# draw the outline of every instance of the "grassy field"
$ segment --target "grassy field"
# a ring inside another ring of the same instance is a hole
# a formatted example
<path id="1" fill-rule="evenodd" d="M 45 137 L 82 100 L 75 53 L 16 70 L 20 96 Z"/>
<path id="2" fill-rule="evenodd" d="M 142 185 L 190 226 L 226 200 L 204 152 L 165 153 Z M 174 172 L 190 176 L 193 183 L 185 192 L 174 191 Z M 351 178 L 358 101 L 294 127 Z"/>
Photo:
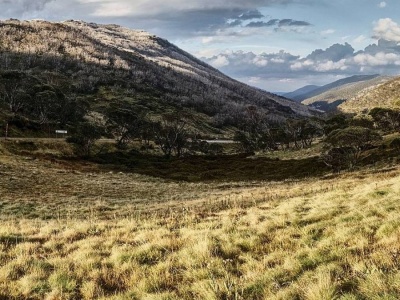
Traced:
<path id="1" fill-rule="evenodd" d="M 395 165 L 332 176 L 327 174 L 320 178 L 293 179 L 282 181 L 226 181 L 192 182 L 176 181 L 119 171 L 110 171 L 91 163 L 43 159 L 30 156 L 11 155 L 0 145 L 0 204 L 1 212 L 0 239 L 0 299 L 400 299 L 400 169 Z"/>

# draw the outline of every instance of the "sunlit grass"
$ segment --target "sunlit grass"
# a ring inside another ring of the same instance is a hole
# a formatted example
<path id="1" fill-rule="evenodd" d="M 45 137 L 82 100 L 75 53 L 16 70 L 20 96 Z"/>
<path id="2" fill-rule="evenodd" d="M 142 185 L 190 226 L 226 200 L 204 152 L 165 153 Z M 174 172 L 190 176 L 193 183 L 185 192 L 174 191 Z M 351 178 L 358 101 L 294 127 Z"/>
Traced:
<path id="1" fill-rule="evenodd" d="M 37 213 L 48 212 L 45 207 L 55 201 L 60 208 L 58 213 L 49 219 L 34 218 L 28 211 L 24 217 L 20 207 L 27 200 L 25 191 L 13 191 L 15 209 L 20 210 L 15 218 L 8 206 L 0 230 L 0 299 L 398 299 L 400 295 L 400 214 L 400 172 L 396 169 L 384 172 L 367 171 L 347 174 L 330 179 L 250 184 L 239 183 L 210 185 L 207 192 L 204 184 L 181 184 L 127 174 L 92 174 L 84 172 L 71 175 L 80 178 L 108 179 L 107 188 L 114 182 L 122 191 L 122 183 L 131 182 L 130 193 L 135 198 L 134 187 L 144 196 L 136 207 L 143 213 L 138 213 L 133 206 L 127 211 L 124 205 L 129 203 L 129 192 L 119 193 L 125 200 L 119 203 L 101 194 L 98 201 L 88 201 L 88 196 L 80 198 L 88 208 L 76 215 L 64 213 L 78 202 L 67 203 L 74 188 L 64 190 L 65 198 L 58 194 L 45 194 L 47 201 L 37 196 Z M 2 160 L 2 172 L 17 167 L 13 162 Z M 36 172 L 53 172 L 38 162 Z M 95 188 L 90 197 L 96 198 Z M 33 166 L 29 160 L 24 167 Z M 146 201 L 149 210 L 145 213 Z M 169 199 L 163 199 L 163 192 Z"/>

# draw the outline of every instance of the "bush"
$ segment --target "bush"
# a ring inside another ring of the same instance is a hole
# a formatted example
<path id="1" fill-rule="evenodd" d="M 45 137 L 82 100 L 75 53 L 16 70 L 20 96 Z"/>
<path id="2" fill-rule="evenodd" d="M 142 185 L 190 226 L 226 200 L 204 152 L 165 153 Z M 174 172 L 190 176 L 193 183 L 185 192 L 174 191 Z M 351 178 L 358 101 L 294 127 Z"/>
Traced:
<path id="1" fill-rule="evenodd" d="M 321 156 L 321 160 L 335 172 L 339 172 L 344 169 L 348 169 L 353 167 L 354 166 L 356 162 L 354 150 L 352 147 L 343 147 L 341 148 L 334 148 L 330 149 L 325 153 Z"/>
<path id="2" fill-rule="evenodd" d="M 394 138 L 390 144 L 390 147 L 393 149 L 397 149 L 395 150 L 400 151 L 400 138 L 395 138 L 395 140 Z"/>
<path id="3" fill-rule="evenodd" d="M 102 134 L 102 129 L 96 125 L 88 122 L 82 122 L 73 130 L 73 134 L 67 138 L 67 143 L 73 143 L 75 147 L 75 154 L 82 156 L 90 156 L 92 147 L 96 141 L 101 138 Z"/>
<path id="4" fill-rule="evenodd" d="M 340 166 L 340 169 L 344 167 L 351 168 L 355 166 L 361 157 L 362 152 L 372 148 L 374 143 L 382 140 L 382 137 L 376 132 L 368 128 L 360 127 L 349 127 L 344 129 L 337 129 L 333 131 L 326 137 L 325 142 L 329 150 L 322 156 L 324 162 L 335 170 Z"/>

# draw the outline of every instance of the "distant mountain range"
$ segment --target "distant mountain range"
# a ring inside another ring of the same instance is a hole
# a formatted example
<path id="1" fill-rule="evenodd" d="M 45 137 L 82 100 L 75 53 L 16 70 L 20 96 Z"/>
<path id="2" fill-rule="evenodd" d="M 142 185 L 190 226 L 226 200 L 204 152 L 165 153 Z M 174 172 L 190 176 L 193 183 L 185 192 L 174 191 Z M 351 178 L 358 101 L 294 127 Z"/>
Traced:
<path id="1" fill-rule="evenodd" d="M 304 100 L 307 95 L 320 88 L 321 88 L 321 86 L 313 85 L 308 85 L 288 93 L 283 93 L 282 96 L 293 100 L 300 103 L 300 102 Z"/>
<path id="2" fill-rule="evenodd" d="M 261 111 L 266 112 L 271 120 L 280 120 L 312 116 L 316 113 L 313 109 L 285 98 L 247 85 L 228 77 L 217 70 L 165 40 L 146 32 L 127 29 L 116 25 L 102 25 L 80 21 L 69 21 L 57 23 L 42 21 L 28 21 L 8 20 L 0 22 L 0 86 L 5 85 L 7 74 L 2 77 L 2 72 L 17 71 L 22 74 L 12 76 L 12 82 L 30 97 L 36 99 L 38 91 L 50 89 L 69 99 L 86 101 L 94 112 L 101 118 L 102 113 L 109 105 L 117 105 L 121 102 L 128 102 L 141 109 L 145 109 L 155 118 L 164 112 L 185 111 L 193 115 L 193 126 L 201 133 L 219 132 L 237 124 L 237 118 L 249 106 L 255 106 Z"/>
<path id="3" fill-rule="evenodd" d="M 337 109 L 341 107 L 343 103 L 356 96 L 360 92 L 366 89 L 370 89 L 381 84 L 386 82 L 392 78 L 388 76 L 370 75 L 358 75 L 354 76 L 348 77 L 320 87 L 316 86 L 306 86 L 291 93 L 284 94 L 285 97 L 288 97 L 294 100 L 321 110 L 329 112 Z"/>

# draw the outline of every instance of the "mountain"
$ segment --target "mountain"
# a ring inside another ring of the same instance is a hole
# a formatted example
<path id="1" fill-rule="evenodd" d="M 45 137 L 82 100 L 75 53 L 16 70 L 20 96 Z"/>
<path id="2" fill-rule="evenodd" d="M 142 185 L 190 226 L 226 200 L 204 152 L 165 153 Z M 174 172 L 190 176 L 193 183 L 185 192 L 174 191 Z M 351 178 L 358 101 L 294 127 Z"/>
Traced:
<path id="1" fill-rule="evenodd" d="M 308 85 L 294 91 L 287 93 L 282 94 L 282 96 L 293 100 L 297 102 L 302 102 L 300 101 L 304 100 L 303 95 L 304 95 L 308 94 L 321 87 L 322 86 L 312 85 Z"/>
<path id="2" fill-rule="evenodd" d="M 365 89 L 360 92 L 356 95 L 337 107 L 342 111 L 348 113 L 360 113 L 367 112 L 371 109 L 375 107 L 395 108 L 400 109 L 400 77 L 396 77 L 371 87 Z"/>
<path id="3" fill-rule="evenodd" d="M 387 81 L 392 78 L 388 76 L 374 76 L 369 77 L 361 77 L 366 80 L 355 81 L 347 83 L 343 83 L 347 81 L 342 81 L 340 85 L 335 86 L 320 94 L 316 96 L 305 99 L 302 103 L 320 109 L 324 111 L 331 111 L 335 110 L 348 100 L 356 95 L 366 89 L 370 89 Z M 350 77 L 353 79 L 355 77 Z"/>
<path id="4" fill-rule="evenodd" d="M 42 21 L 20 21 L 12 19 L 0 22 L 0 92 L 3 100 L 2 107 L 13 113 L 19 113 L 39 121 L 45 113 L 39 103 L 55 101 L 56 112 L 65 111 L 65 107 L 59 104 L 72 102 L 76 105 L 89 105 L 92 114 L 101 119 L 105 110 L 113 105 L 117 106 L 122 103 L 128 103 L 146 111 L 154 118 L 166 112 L 183 111 L 192 116 L 192 125 L 201 133 L 217 133 L 238 124 L 240 117 L 248 106 L 256 106 L 259 111 L 268 113 L 269 119 L 278 121 L 288 118 L 299 118 L 314 115 L 315 110 L 282 97 L 247 85 L 230 78 L 164 39 L 143 31 L 132 30 L 115 25 L 102 25 L 73 20 L 57 23 Z M 19 102 L 26 102 L 22 107 L 12 103 L 15 99 L 6 95 L 18 95 Z"/>
<path id="5" fill-rule="evenodd" d="M 364 81 L 372 79 L 377 77 L 380 75 L 357 75 L 345 78 L 344 78 L 328 84 L 314 89 L 312 87 L 314 86 L 311 86 L 310 91 L 303 93 L 299 95 L 296 95 L 295 99 L 290 97 L 289 98 L 297 101 L 298 102 L 304 102 L 304 100 L 320 95 L 330 90 L 341 86 L 346 84 Z M 308 89 L 306 85 L 304 88 Z M 287 94 L 284 96 L 287 97 Z"/>

